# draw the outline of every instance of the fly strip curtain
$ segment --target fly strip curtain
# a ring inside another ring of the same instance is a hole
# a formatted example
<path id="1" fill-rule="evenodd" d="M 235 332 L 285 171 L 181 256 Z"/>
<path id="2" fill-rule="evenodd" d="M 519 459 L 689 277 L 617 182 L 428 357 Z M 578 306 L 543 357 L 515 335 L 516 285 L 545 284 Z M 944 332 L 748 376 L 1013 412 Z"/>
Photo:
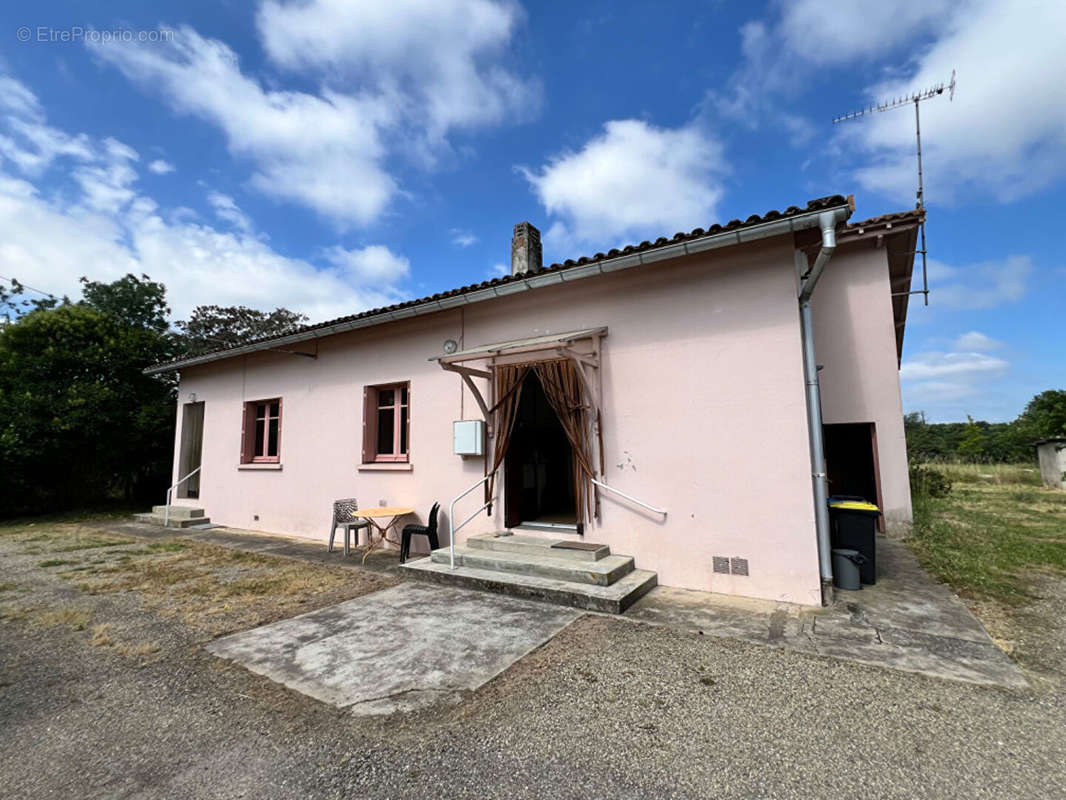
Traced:
<path id="1" fill-rule="evenodd" d="M 572 360 L 535 361 L 532 367 L 540 381 L 544 392 L 560 421 L 572 448 L 574 463 L 575 495 L 575 506 L 578 524 L 583 525 L 593 516 L 591 480 L 594 474 L 589 453 L 589 441 L 587 433 L 586 406 L 583 400 L 581 383 Z"/>

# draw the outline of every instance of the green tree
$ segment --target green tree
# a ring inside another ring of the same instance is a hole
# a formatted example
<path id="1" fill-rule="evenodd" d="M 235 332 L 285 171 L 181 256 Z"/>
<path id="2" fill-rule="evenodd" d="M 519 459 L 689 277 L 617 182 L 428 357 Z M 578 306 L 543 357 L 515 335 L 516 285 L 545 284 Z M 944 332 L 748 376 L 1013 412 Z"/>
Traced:
<path id="1" fill-rule="evenodd" d="M 166 302 L 166 289 L 162 283 L 155 282 L 142 273 L 140 279 L 131 273 L 111 283 L 91 281 L 84 277 L 80 279 L 83 297 L 82 303 L 114 317 L 129 327 L 164 333 L 170 328 L 168 319 L 170 310 Z"/>
<path id="2" fill-rule="evenodd" d="M 984 454 L 985 446 L 985 432 L 980 424 L 974 421 L 973 416 L 967 415 L 968 420 L 962 440 L 958 446 L 958 451 L 961 456 L 971 461 L 979 461 Z"/>
<path id="3" fill-rule="evenodd" d="M 283 308 L 277 308 L 269 313 L 242 306 L 224 307 L 210 305 L 195 307 L 187 321 L 179 321 L 176 326 L 182 331 L 184 348 L 188 354 L 193 355 L 235 345 L 262 338 L 293 332 L 309 320 L 305 315 Z"/>
<path id="4" fill-rule="evenodd" d="M 173 416 L 173 382 L 143 375 L 144 367 L 174 355 L 174 338 L 158 328 L 159 293 L 146 282 L 129 276 L 111 284 L 85 282 L 89 297 L 79 303 L 34 308 L 0 328 L 0 475 L 0 515 L 46 511 L 96 504 L 118 495 L 139 500 L 155 497 L 165 487 L 169 469 Z"/>
<path id="5" fill-rule="evenodd" d="M 1055 437 L 1066 437 L 1066 390 L 1047 390 L 1035 396 L 1027 405 L 1020 418 L 1032 439 L 1037 439 Z"/>

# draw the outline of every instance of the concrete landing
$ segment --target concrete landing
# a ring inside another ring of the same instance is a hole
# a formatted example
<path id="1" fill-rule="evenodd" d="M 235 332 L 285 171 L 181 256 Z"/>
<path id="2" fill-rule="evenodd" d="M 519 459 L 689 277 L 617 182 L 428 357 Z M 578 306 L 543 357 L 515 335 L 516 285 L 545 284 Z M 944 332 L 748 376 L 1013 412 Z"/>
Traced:
<path id="1" fill-rule="evenodd" d="M 194 528 L 210 524 L 210 518 L 203 516 L 196 517 L 171 515 L 168 520 L 162 513 L 139 513 L 133 515 L 136 520 L 143 523 L 163 527 L 164 525 L 169 528 L 177 529 Z"/>
<path id="2" fill-rule="evenodd" d="M 572 540 L 555 539 L 543 536 L 520 534 L 491 533 L 473 535 L 466 539 L 465 544 L 467 548 L 503 553 L 518 553 L 528 555 L 535 555 L 575 561 L 597 561 L 610 555 L 610 548 L 605 545 L 580 542 L 575 544 Z"/>
<path id="3" fill-rule="evenodd" d="M 604 613 L 620 614 L 655 587 L 657 582 L 656 573 L 645 570 L 632 570 L 609 586 L 590 583 L 582 583 L 535 575 L 469 566 L 458 566 L 453 571 L 447 562 L 439 563 L 428 557 L 403 564 L 401 569 L 407 576 L 449 585 L 453 585 L 537 600 L 541 600 Z"/>
<path id="4" fill-rule="evenodd" d="M 837 591 L 834 605 L 820 609 L 663 587 L 652 592 L 629 611 L 627 618 L 784 647 L 789 649 L 954 680 L 1021 690 L 1029 686 L 1020 669 L 998 648 L 976 618 L 949 589 L 926 575 L 905 543 L 878 536 L 878 583 L 858 591 Z"/>
<path id="5" fill-rule="evenodd" d="M 544 553 L 510 552 L 498 552 L 463 546 L 455 546 L 455 564 L 462 566 L 554 579 L 568 582 L 609 586 L 634 570 L 634 559 L 628 556 L 614 555 L 591 561 L 555 556 L 558 551 L 550 550 Z M 435 550 L 431 555 L 432 562 L 450 565 L 450 551 L 446 548 Z"/>
<path id="6" fill-rule="evenodd" d="M 478 592 L 414 583 L 406 583 L 333 606 L 216 640 L 206 647 L 214 655 L 232 660 L 254 672 L 328 704 L 352 710 L 355 715 L 376 715 L 408 710 L 461 696 L 462 692 L 477 689 L 563 629 L 582 614 L 571 609 Z"/>

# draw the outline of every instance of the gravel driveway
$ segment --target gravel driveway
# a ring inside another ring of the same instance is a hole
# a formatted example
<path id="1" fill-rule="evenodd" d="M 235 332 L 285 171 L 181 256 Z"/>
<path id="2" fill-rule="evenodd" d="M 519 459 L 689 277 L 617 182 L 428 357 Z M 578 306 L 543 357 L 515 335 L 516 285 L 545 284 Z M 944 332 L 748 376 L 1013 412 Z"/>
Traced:
<path id="1" fill-rule="evenodd" d="M 1015 694 L 606 617 L 586 616 L 461 702 L 385 717 L 354 717 L 206 653 L 204 632 L 173 616 L 146 607 L 137 591 L 81 596 L 95 622 L 156 643 L 148 656 L 92 645 L 92 628 L 58 623 L 44 629 L 31 618 L 9 612 L 0 623 L 0 781 L 8 798 L 423 797 L 593 798 L 614 797 L 1062 797 L 1066 778 L 1066 701 L 1059 680 L 1043 680 L 1035 693 Z M 34 596 L 62 605 L 74 590 L 63 580 L 0 545 L 4 580 L 24 586 L 32 577 Z M 1063 616 L 1057 604 L 1041 623 Z"/>

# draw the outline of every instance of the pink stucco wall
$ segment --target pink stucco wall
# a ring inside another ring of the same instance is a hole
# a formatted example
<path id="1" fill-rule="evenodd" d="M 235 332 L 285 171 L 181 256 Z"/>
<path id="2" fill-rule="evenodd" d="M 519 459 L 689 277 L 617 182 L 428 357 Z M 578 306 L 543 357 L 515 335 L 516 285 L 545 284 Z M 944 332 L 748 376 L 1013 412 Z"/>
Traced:
<path id="1" fill-rule="evenodd" d="M 868 241 L 849 245 L 832 260 L 817 288 L 812 303 L 817 359 L 824 368 L 820 374 L 824 423 L 873 423 L 876 429 L 877 451 L 885 518 L 890 529 L 904 527 L 911 522 L 911 503 L 891 295 L 888 266 L 885 250 Z"/>
<path id="2" fill-rule="evenodd" d="M 480 412 L 458 377 L 429 361 L 450 337 L 465 347 L 555 332 L 607 325 L 602 356 L 606 482 L 670 513 L 665 521 L 604 494 L 601 519 L 586 530 L 586 540 L 607 543 L 615 552 L 634 556 L 639 567 L 658 571 L 660 584 L 810 604 L 820 602 L 792 241 L 782 238 L 651 265 L 322 339 L 317 360 L 266 352 L 185 370 L 181 375 L 180 404 L 193 392 L 205 405 L 203 476 L 199 501 L 181 501 L 204 507 L 215 523 L 326 539 L 333 499 L 355 495 L 362 505 L 412 505 L 423 517 L 434 500 L 443 503 L 442 530 L 447 530 L 447 502 L 482 475 L 482 461 L 452 455 L 452 420 L 478 418 Z M 360 466 L 363 386 L 405 380 L 411 383 L 411 467 L 409 471 L 366 469 Z M 242 402 L 279 396 L 284 399 L 280 470 L 239 467 Z M 826 274 L 827 295 L 842 295 L 857 304 L 877 289 L 877 264 L 842 254 Z M 899 403 L 894 361 L 886 376 L 880 346 L 862 381 L 872 380 L 870 413 L 887 414 L 892 410 L 877 399 L 882 382 Z M 711 556 L 741 556 L 749 559 L 750 577 L 713 574 Z M 833 335 L 819 332 L 820 361 L 831 365 L 853 363 L 834 350 Z M 459 536 L 502 528 L 501 505 L 492 519 L 482 515 Z M 882 479 L 896 465 L 894 435 L 885 427 Z M 826 404 L 827 420 L 866 409 L 843 411 L 842 391 L 835 389 Z M 829 315 L 818 305 L 815 325 L 842 324 L 836 311 Z M 885 483 L 899 509 L 910 506 L 891 479 Z M 479 504 L 475 492 L 455 513 L 461 519 Z M 860 284 L 852 298 L 852 274 Z"/>

